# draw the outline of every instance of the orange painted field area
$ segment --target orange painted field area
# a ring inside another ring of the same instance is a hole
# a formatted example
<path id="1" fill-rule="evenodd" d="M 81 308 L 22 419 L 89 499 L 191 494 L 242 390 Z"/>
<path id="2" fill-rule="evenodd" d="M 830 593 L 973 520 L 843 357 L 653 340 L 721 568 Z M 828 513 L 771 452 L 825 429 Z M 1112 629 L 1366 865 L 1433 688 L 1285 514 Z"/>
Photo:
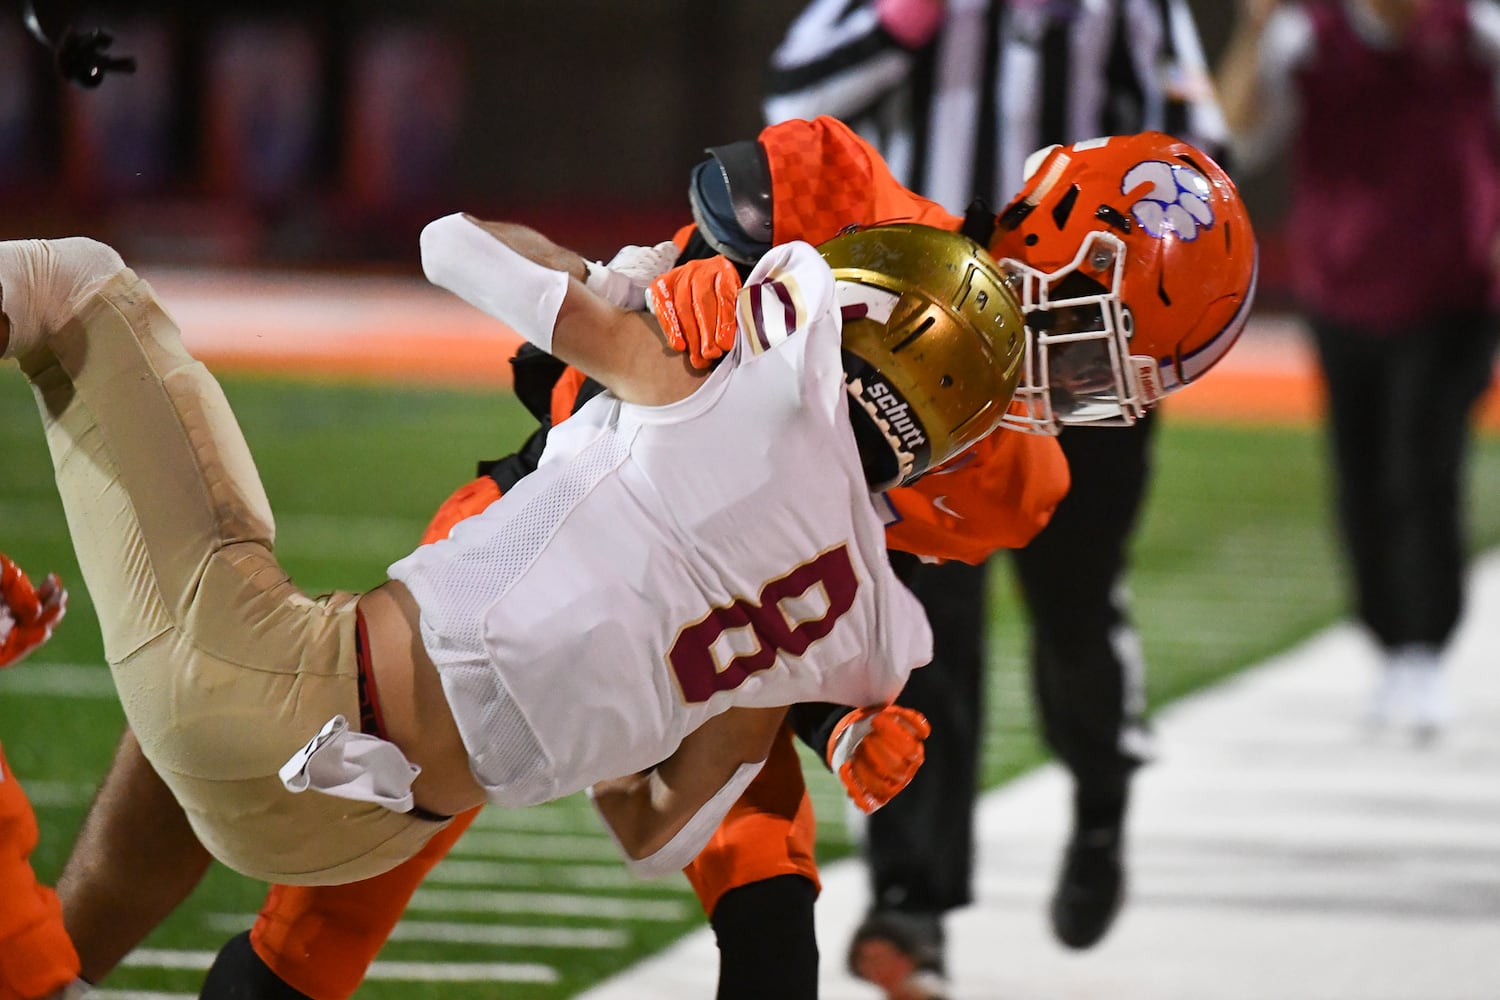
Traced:
<path id="1" fill-rule="evenodd" d="M 321 276 L 198 272 L 142 269 L 180 324 L 193 353 L 217 370 L 315 378 L 353 378 L 458 387 L 507 387 L 510 375 L 508 360 L 519 342 L 515 334 L 448 294 L 415 277 Z M 1173 397 L 1166 405 L 1175 419 L 1300 425 L 1319 419 L 1323 394 L 1312 355 L 1295 321 L 1279 315 L 1257 319 L 1228 357 L 1198 385 Z M 1481 426 L 1500 431 L 1500 387 L 1497 383 L 1482 403 Z"/>

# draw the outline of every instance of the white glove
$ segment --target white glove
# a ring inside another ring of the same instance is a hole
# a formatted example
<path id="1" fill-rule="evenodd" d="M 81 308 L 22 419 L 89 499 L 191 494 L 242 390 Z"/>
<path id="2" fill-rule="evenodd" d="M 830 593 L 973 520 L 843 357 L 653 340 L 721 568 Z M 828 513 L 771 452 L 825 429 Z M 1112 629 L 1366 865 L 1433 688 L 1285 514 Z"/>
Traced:
<path id="1" fill-rule="evenodd" d="M 618 251 L 607 265 L 593 260 L 586 263 L 588 274 L 586 285 L 589 289 L 617 306 L 634 311 L 645 310 L 645 292 L 654 279 L 672 268 L 681 252 L 671 240 L 653 246 L 625 246 Z"/>

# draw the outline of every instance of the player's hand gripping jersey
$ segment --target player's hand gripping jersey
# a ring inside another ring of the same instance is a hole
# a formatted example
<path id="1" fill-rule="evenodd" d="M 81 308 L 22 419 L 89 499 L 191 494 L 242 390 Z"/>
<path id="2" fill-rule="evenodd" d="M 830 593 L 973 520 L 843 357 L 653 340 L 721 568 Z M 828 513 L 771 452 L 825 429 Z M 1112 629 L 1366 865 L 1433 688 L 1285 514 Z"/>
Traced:
<path id="1" fill-rule="evenodd" d="M 856 706 L 893 700 L 910 670 L 929 659 L 931 638 L 921 607 L 893 575 L 854 442 L 840 357 L 840 329 L 829 268 L 812 248 L 799 242 L 766 254 L 741 293 L 741 337 L 735 349 L 693 395 L 667 407 L 641 408 L 602 393 L 551 433 L 538 469 L 485 511 L 390 568 L 420 604 L 424 643 L 440 674 L 477 776 L 493 801 L 509 807 L 537 803 L 585 788 L 600 776 L 648 769 L 671 754 L 684 737 L 731 704 L 768 707 L 832 698 Z"/>

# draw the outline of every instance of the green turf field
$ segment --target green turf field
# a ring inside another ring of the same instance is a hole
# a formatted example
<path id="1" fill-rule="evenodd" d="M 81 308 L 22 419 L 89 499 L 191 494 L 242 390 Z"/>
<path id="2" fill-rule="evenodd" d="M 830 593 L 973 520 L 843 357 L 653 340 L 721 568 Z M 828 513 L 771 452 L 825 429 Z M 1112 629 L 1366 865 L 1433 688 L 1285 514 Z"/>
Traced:
<path id="1" fill-rule="evenodd" d="M 1280 649 L 1337 617 L 1342 595 L 1327 526 L 1321 438 L 1312 430 L 1177 426 L 1168 413 L 1160 442 L 1151 504 L 1135 548 L 1134 603 L 1148 656 L 1154 707 Z M 642 887 L 630 881 L 584 803 L 576 799 L 520 812 L 489 811 L 425 889 L 359 995 L 374 998 L 564 998 L 701 923 L 695 901 L 680 878 Z M 525 436 L 527 419 L 508 396 L 231 379 L 225 384 L 257 457 L 278 519 L 278 549 L 294 576 L 308 591 L 366 588 L 414 542 L 433 508 L 472 472 L 474 459 L 501 455 Z M 72 587 L 71 613 L 50 647 L 0 680 L 0 741 L 37 804 L 42 833 L 37 866 L 47 880 L 54 879 L 123 722 L 110 691 L 88 600 L 71 556 L 37 421 L 22 380 L 8 368 L 0 374 L 0 546 L 34 574 L 57 569 Z M 108 990 L 193 995 L 212 951 L 230 934 L 249 925 L 263 887 L 216 868 L 188 903 L 105 986 Z M 990 688 L 986 783 L 996 784 L 1039 762 L 1022 662 L 1022 633 L 1004 560 L 996 567 L 994 671 Z M 1487 438 L 1477 448 L 1472 491 L 1476 546 L 1500 542 L 1500 439 Z M 837 790 L 825 776 L 814 781 L 823 850 L 831 858 L 850 851 Z"/>

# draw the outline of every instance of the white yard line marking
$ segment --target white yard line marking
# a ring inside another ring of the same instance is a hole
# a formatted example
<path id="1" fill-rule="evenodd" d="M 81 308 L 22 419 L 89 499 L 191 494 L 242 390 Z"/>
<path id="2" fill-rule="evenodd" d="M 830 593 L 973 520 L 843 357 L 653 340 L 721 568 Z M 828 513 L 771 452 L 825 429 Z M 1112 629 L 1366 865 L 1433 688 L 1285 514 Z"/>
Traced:
<path id="1" fill-rule="evenodd" d="M 414 894 L 407 911 L 436 912 L 476 912 L 511 915 L 520 914 L 589 917 L 605 920 L 671 922 L 686 919 L 692 911 L 686 903 L 670 900 L 516 892 L 419 889 Z"/>
<path id="2" fill-rule="evenodd" d="M 54 809 L 78 807 L 88 804 L 92 799 L 97 789 L 96 785 L 84 782 L 72 782 L 37 780 L 23 777 L 25 791 L 34 809 Z"/>
<path id="3" fill-rule="evenodd" d="M 398 924 L 391 936 L 391 941 L 408 941 L 537 947 L 594 950 L 619 950 L 630 943 L 630 934 L 623 930 L 606 928 L 528 927 L 465 924 L 450 922 L 405 920 Z"/>
<path id="4" fill-rule="evenodd" d="M 539 966 L 533 963 L 374 963 L 365 979 L 383 979 L 388 982 L 539 982 L 550 984 L 559 980 L 558 972 L 550 966 Z"/>
<path id="5" fill-rule="evenodd" d="M 109 671 L 102 662 L 94 665 L 49 662 L 36 660 L 0 675 L 0 692 L 9 695 L 23 695 L 114 700 L 117 696 Z"/>
<path id="6" fill-rule="evenodd" d="M 679 875 L 646 884 L 634 876 L 623 864 L 535 863 L 480 860 L 457 860 L 451 857 L 441 862 L 424 880 L 424 884 L 473 887 L 494 886 L 571 889 L 639 889 L 648 887 L 654 891 L 689 892 L 690 888 L 685 878 Z M 461 854 L 461 841 L 454 853 Z"/>
<path id="7" fill-rule="evenodd" d="M 374 980 L 420 982 L 521 982 L 550 984 L 558 981 L 560 975 L 550 966 L 528 963 L 445 963 L 376 961 L 371 967 L 365 979 Z"/>
<path id="8" fill-rule="evenodd" d="M 389 940 L 393 941 L 558 948 L 588 950 L 618 950 L 627 946 L 631 938 L 626 930 L 602 927 L 544 927 L 413 920 L 403 920 L 394 930 Z M 257 918 L 255 914 L 212 913 L 204 916 L 203 926 L 221 933 L 236 934 L 251 926 Z"/>
<path id="9" fill-rule="evenodd" d="M 457 845 L 466 856 L 561 860 L 621 861 L 620 851 L 605 833 L 533 834 L 486 830 L 470 830 L 462 836 Z"/>
<path id="10" fill-rule="evenodd" d="M 474 822 L 471 831 L 540 832 L 575 833 L 581 828 L 598 825 L 592 806 L 582 806 L 570 798 L 551 803 L 523 808 L 505 808 L 496 806 L 485 809 Z"/>
<path id="11" fill-rule="evenodd" d="M 146 949 L 138 949 L 122 959 L 121 966 L 132 968 L 152 968 L 193 971 L 207 971 L 212 965 L 217 952 L 196 950 Z"/>
<path id="12" fill-rule="evenodd" d="M 508 982 L 553 983 L 559 979 L 558 972 L 549 966 L 532 963 L 393 962 L 378 961 L 372 964 L 365 978 L 369 980 L 432 982 Z M 213 963 L 216 952 L 160 949 L 139 949 L 125 959 L 121 965 L 133 968 L 152 968 L 185 971 L 206 971 Z"/>

